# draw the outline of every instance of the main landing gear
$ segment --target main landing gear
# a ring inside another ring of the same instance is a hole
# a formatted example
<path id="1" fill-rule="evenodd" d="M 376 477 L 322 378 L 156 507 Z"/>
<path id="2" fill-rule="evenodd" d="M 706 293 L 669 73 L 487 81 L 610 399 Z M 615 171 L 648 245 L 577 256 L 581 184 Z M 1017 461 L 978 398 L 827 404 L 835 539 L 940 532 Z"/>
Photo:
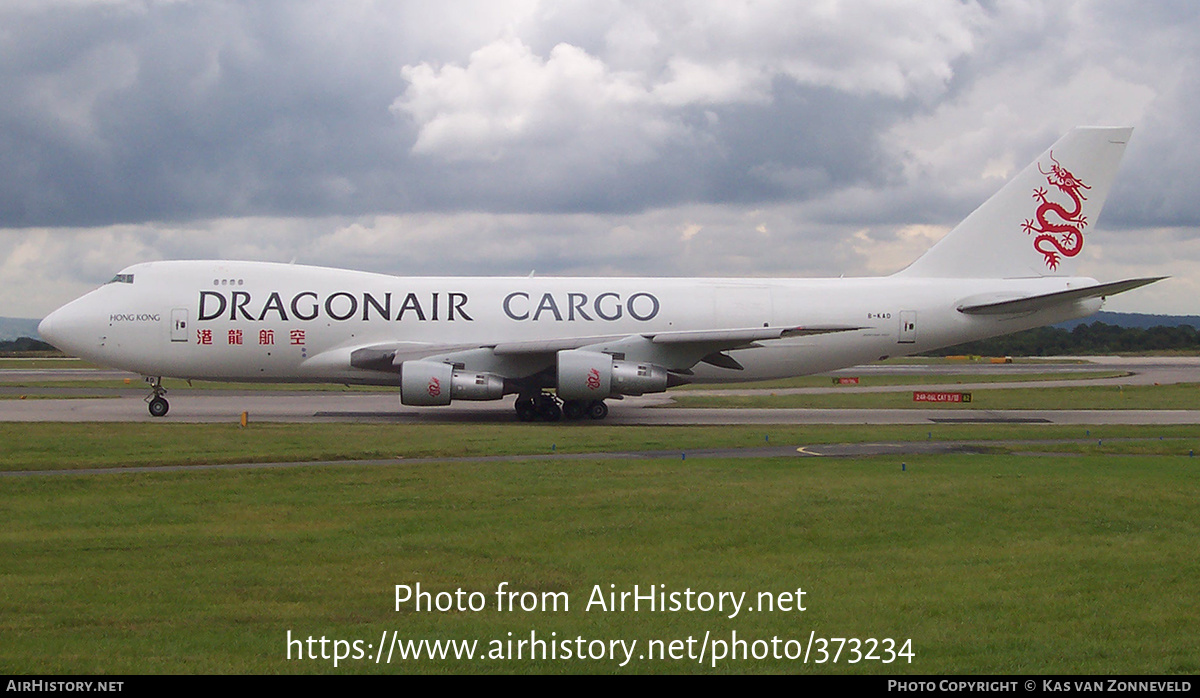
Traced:
<path id="1" fill-rule="evenodd" d="M 524 422 L 542 421 L 555 422 L 562 419 L 577 420 L 587 417 L 594 420 L 603 420 L 608 414 L 608 406 L 601 400 L 588 401 L 582 400 L 570 400 L 563 402 L 553 395 L 546 393 L 541 393 L 536 395 L 524 394 L 519 395 L 515 404 L 515 408 L 518 420 Z"/>
<path id="2" fill-rule="evenodd" d="M 150 415 L 154 417 L 162 417 L 166 415 L 169 409 L 169 402 L 163 397 L 167 391 L 162 386 L 161 381 L 161 377 L 146 377 L 146 381 L 151 385 L 152 390 L 152 394 L 146 398 Z"/>

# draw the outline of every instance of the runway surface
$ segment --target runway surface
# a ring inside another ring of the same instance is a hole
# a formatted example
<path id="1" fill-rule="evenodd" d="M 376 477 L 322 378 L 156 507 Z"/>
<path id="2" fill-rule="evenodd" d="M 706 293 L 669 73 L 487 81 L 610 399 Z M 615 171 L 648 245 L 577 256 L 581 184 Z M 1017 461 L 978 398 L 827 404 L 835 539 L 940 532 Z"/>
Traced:
<path id="1" fill-rule="evenodd" d="M 481 403 L 460 402 L 442 408 L 414 408 L 401 406 L 395 393 L 240 389 L 234 390 L 186 389 L 170 392 L 171 410 L 165 418 L 150 418 L 143 401 L 147 391 L 139 375 L 107 370 L 66 369 L 2 370 L 0 375 L 0 422 L 236 422 L 244 411 L 255 422 L 504 423 L 514 421 L 511 396 L 501 401 Z M 577 425 L 874 424 L 1000 423 L 1099 424 L 1200 424 L 1200 410 L 989 410 L 945 408 L 921 409 L 699 409 L 670 407 L 672 393 L 610 401 L 610 417 L 602 422 L 582 420 Z M 966 375 L 962 383 L 724 391 L 720 394 L 886 392 L 924 390 L 972 390 L 1069 385 L 1139 385 L 1200 382 L 1200 357 L 1162 358 L 1097 357 L 1080 364 L 993 364 L 959 363 L 871 365 L 837 372 L 830 375 Z M 970 375 L 1026 375 L 1034 373 L 1110 373 L 1115 370 L 1131 374 L 1120 378 L 972 383 Z M 11 387 L 3 384 L 24 381 L 77 380 L 119 380 L 131 378 L 129 388 Z M 67 400 L 69 395 L 109 395 Z M 690 395 L 709 391 L 691 390 Z"/>

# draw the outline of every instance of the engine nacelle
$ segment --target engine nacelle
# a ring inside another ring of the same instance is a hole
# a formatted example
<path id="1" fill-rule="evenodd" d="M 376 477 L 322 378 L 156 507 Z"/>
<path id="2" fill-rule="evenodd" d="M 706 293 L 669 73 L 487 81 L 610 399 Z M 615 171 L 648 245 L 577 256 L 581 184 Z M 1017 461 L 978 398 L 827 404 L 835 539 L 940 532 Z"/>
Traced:
<path id="1" fill-rule="evenodd" d="M 401 403 L 410 406 L 447 406 L 452 399 L 467 400 L 493 400 L 502 398 L 504 394 L 504 378 L 494 374 L 455 370 L 451 364 L 431 361 L 405 361 L 401 366 Z"/>
<path id="2" fill-rule="evenodd" d="M 665 391 L 669 385 L 669 372 L 662 367 L 654 364 L 617 360 L 608 354 L 585 350 L 564 350 L 557 353 L 557 395 L 564 400 L 600 400 L 615 395 L 641 395 L 645 393 Z"/>
<path id="3" fill-rule="evenodd" d="M 670 385 L 670 375 L 666 369 L 658 365 L 641 362 L 621 361 L 613 360 L 612 389 L 615 394 L 638 396 L 647 393 L 664 392 Z"/>

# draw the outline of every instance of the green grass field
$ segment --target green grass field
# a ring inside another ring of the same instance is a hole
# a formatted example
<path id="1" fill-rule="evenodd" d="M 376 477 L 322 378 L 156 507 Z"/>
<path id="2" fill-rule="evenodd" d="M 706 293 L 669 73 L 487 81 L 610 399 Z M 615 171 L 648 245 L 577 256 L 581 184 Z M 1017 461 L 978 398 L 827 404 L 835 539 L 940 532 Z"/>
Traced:
<path id="1" fill-rule="evenodd" d="M 1046 373 L 946 374 L 899 375 L 898 374 L 861 376 L 858 385 L 835 385 L 829 376 L 805 376 L 769 381 L 721 384 L 695 384 L 679 386 L 672 389 L 672 393 L 700 390 L 762 390 L 804 388 L 850 389 L 857 387 L 910 385 L 947 385 L 967 383 L 997 383 L 1072 380 L 1086 381 L 1095 379 L 1123 377 L 1131 375 L 1125 371 L 1054 372 L 1048 369 Z"/>
<path id="2" fill-rule="evenodd" d="M 106 424 L 0 423 L 0 472 L 174 465 L 410 458 L 598 453 L 619 450 L 685 452 L 703 448 L 748 448 L 769 445 L 798 445 L 938 440 L 953 441 L 1013 442 L 996 448 L 1076 453 L 1083 455 L 1177 455 L 1200 449 L 1200 432 L 1191 425 L 1142 425 L 1090 427 L 1053 425 L 975 424 L 852 426 L 743 426 L 701 427 L 605 426 L 554 424 L 409 425 L 378 424 L 287 424 L 253 423 L 245 430 L 234 424 Z"/>
<path id="3" fill-rule="evenodd" d="M 0 671 L 15 673 L 276 673 L 541 672 L 1196 673 L 1195 630 L 1200 585 L 1195 508 L 1200 462 L 1185 453 L 1199 442 L 1193 427 L 935 426 L 770 428 L 771 444 L 973 439 L 994 440 L 1001 453 L 981 455 L 833 458 L 599 460 L 486 463 L 441 463 L 109 474 L 66 474 L 0 478 L 4 554 L 0 561 Z M 0 468 L 19 469 L 325 458 L 441 456 L 763 445 L 763 428 L 323 425 L 39 425 L 0 425 Z M 489 641 L 528 638 L 638 641 L 632 660 L 477 659 L 383 663 L 287 659 L 288 633 L 377 644 L 385 630 L 404 638 Z M 779 659 L 638 660 L 649 640 L 745 640 L 800 640 L 814 636 L 912 639 L 913 662 L 808 663 Z M 584 611 L 594 586 L 663 585 L 665 591 L 804 592 L 805 612 L 669 613 Z M 482 592 L 490 604 L 481 612 L 396 612 L 394 586 L 420 582 L 424 590 Z M 497 612 L 493 593 L 502 581 L 515 591 L 566 593 L 571 608 L 558 612 Z M 1049 457 L 1019 454 L 1065 450 Z"/>
<path id="4" fill-rule="evenodd" d="M 21 369 L 25 370 L 38 369 L 93 369 L 99 367 L 89 362 L 74 358 L 61 356 L 0 356 L 0 369 Z"/>
<path id="5" fill-rule="evenodd" d="M 1200 384 L 1181 384 L 1130 386 L 1086 386 L 985 389 L 971 389 L 972 401 L 968 403 L 942 403 L 914 402 L 912 393 L 907 391 L 876 393 L 748 395 L 691 395 L 683 393 L 672 395 L 676 406 L 707 408 L 812 408 L 944 409 L 948 411 L 991 409 L 1200 409 Z"/>

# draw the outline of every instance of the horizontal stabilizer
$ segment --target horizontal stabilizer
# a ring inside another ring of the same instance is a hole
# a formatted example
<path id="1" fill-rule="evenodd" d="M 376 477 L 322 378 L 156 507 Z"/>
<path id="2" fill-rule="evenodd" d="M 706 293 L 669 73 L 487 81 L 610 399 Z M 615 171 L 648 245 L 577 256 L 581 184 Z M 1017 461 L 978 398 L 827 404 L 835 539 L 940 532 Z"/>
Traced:
<path id="1" fill-rule="evenodd" d="M 1038 295 L 1000 301 L 976 304 L 966 304 L 958 306 L 957 310 L 965 314 L 983 315 L 1017 314 L 1037 311 L 1060 305 L 1096 298 L 1103 298 L 1147 285 L 1168 277 L 1149 277 L 1147 278 L 1133 279 Z"/>

